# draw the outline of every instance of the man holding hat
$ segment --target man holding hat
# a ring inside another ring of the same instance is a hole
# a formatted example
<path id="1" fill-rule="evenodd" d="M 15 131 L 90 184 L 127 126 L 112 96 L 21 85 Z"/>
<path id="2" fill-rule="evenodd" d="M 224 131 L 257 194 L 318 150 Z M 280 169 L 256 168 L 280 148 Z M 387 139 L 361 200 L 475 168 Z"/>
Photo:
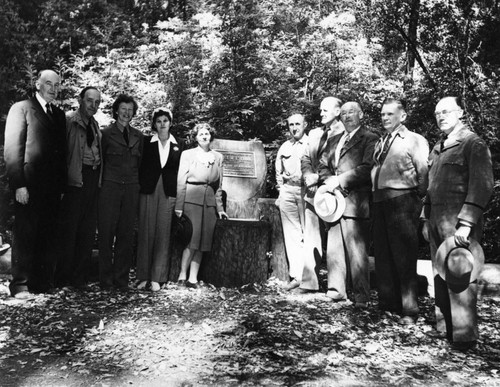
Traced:
<path id="1" fill-rule="evenodd" d="M 462 123 L 461 119 L 464 114 L 460 99 L 456 97 L 445 97 L 438 102 L 435 111 L 437 125 L 443 133 L 443 138 L 434 147 L 429 158 L 429 185 L 422 214 L 424 223 L 423 235 L 430 244 L 435 280 L 436 324 L 437 334 L 445 334 L 457 349 L 465 350 L 474 346 L 478 337 L 476 301 L 477 301 L 477 279 L 484 257 L 478 243 L 481 239 L 483 223 L 482 216 L 493 190 L 493 177 L 491 155 L 486 143 Z"/>
<path id="2" fill-rule="evenodd" d="M 369 206 L 371 186 L 370 173 L 373 166 L 373 152 L 378 136 L 361 126 L 361 120 L 364 114 L 358 102 L 348 102 L 341 106 L 340 116 L 345 130 L 328 140 L 326 149 L 320 161 L 319 171 L 320 181 L 324 181 L 324 186 L 318 189 L 317 196 L 331 192 L 340 191 L 345 197 L 345 209 L 339 220 L 326 218 L 329 226 L 327 244 L 328 291 L 326 295 L 335 302 L 347 300 L 346 283 L 349 277 L 354 295 L 355 307 L 365 307 L 370 298 L 368 262 L 369 224 L 370 210 Z M 337 201 L 341 206 L 341 200 Z"/>

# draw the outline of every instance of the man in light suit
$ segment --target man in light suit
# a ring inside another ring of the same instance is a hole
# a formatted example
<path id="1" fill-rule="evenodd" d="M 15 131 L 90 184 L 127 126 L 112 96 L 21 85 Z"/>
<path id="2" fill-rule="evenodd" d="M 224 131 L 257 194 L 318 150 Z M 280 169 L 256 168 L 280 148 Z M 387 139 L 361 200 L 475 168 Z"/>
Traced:
<path id="1" fill-rule="evenodd" d="M 305 202 L 304 259 L 304 269 L 300 286 L 295 292 L 304 293 L 318 291 L 319 285 L 316 270 L 322 258 L 323 246 L 326 242 L 326 235 L 325 226 L 322 220 L 316 214 L 313 203 L 315 194 L 318 187 L 319 176 L 318 173 L 319 162 L 326 147 L 327 141 L 335 135 L 343 131 L 344 127 L 342 123 L 339 119 L 342 102 L 336 97 L 327 97 L 321 102 L 320 109 L 322 127 L 311 130 L 309 134 L 309 143 L 303 156 L 301 162 L 301 169 L 306 187 Z"/>
<path id="2" fill-rule="evenodd" d="M 97 113 L 101 100 L 101 93 L 97 88 L 91 86 L 83 88 L 79 96 L 79 109 L 67 115 L 67 149 L 68 183 L 61 207 L 58 236 L 59 242 L 59 250 L 56 274 L 56 285 L 60 287 L 69 285 L 78 288 L 84 288 L 88 279 L 88 272 L 97 226 L 97 205 L 102 163 L 101 133 L 99 129 L 99 125 L 93 116 Z"/>
<path id="3" fill-rule="evenodd" d="M 327 247 L 328 288 L 327 297 L 336 302 L 347 300 L 347 286 L 349 282 L 352 287 L 355 306 L 360 307 L 365 307 L 370 298 L 368 257 L 370 203 L 371 187 L 370 172 L 373 166 L 373 152 L 378 136 L 361 126 L 361 121 L 363 113 L 359 104 L 355 102 L 348 102 L 341 107 L 340 117 L 346 130 L 328 140 L 327 149 L 320 160 L 319 173 L 320 179 L 330 193 L 339 188 L 344 194 L 346 202 L 346 208 L 341 218 L 336 222 L 329 224 Z"/>
<path id="4" fill-rule="evenodd" d="M 4 155 L 10 187 L 15 192 L 15 219 L 13 229 L 12 274 L 13 278 L 10 284 L 11 295 L 19 299 L 28 299 L 33 297 L 32 293 L 47 292 L 53 288 L 55 261 L 53 257 L 54 234 L 61 196 L 66 185 L 65 138 L 65 116 L 63 111 L 52 104 L 60 90 L 60 77 L 53 70 L 42 70 L 39 74 L 36 83 L 36 93 L 33 98 L 16 103 L 11 107 L 6 122 Z"/>
<path id="5" fill-rule="evenodd" d="M 139 108 L 136 102 L 130 95 L 120 94 L 112 105 L 113 117 L 116 121 L 102 131 L 103 174 L 98 206 L 99 258 L 99 269 L 100 285 L 102 289 L 116 288 L 124 291 L 128 290 L 129 274 L 133 259 L 134 226 L 138 212 L 139 190 L 139 168 L 142 156 L 143 140 L 143 134 L 129 124 Z"/>

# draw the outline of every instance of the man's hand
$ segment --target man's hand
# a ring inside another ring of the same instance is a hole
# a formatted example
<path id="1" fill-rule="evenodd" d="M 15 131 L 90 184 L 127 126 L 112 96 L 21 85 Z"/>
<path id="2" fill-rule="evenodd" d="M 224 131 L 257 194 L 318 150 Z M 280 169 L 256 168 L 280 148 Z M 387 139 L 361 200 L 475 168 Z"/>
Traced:
<path id="1" fill-rule="evenodd" d="M 317 174 L 309 174 L 311 175 L 307 175 L 304 179 L 307 187 L 315 186 L 318 182 L 319 178 L 319 175 Z"/>
<path id="2" fill-rule="evenodd" d="M 427 220 L 425 220 L 423 221 L 422 234 L 425 240 L 429 243 L 430 241 L 430 232 L 429 221 Z"/>
<path id="3" fill-rule="evenodd" d="M 331 176 L 326 180 L 324 184 L 329 192 L 332 192 L 341 185 L 339 181 L 338 176 Z"/>
<path id="4" fill-rule="evenodd" d="M 224 220 L 228 219 L 228 216 L 226 212 L 222 211 L 218 212 L 220 218 Z"/>
<path id="5" fill-rule="evenodd" d="M 181 210 L 175 210 L 175 213 L 178 218 L 181 218 L 183 213 L 183 211 Z"/>
<path id="6" fill-rule="evenodd" d="M 21 204 L 25 205 L 28 203 L 29 199 L 29 194 L 27 188 L 28 187 L 23 187 L 16 189 L 15 194 L 16 201 L 20 203 Z"/>
<path id="7" fill-rule="evenodd" d="M 455 244 L 458 246 L 463 247 L 467 247 L 470 245 L 469 236 L 471 231 L 471 227 L 470 226 L 460 225 L 456 232 L 455 233 Z"/>

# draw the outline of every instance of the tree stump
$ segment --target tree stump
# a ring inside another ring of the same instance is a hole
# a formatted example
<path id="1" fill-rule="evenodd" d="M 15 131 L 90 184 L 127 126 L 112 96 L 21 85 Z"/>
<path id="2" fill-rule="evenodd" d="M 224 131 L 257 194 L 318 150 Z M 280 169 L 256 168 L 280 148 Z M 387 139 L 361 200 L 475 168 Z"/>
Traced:
<path id="1" fill-rule="evenodd" d="M 252 221 L 232 219 L 233 220 L 218 220 L 215 228 L 213 245 L 211 254 L 205 254 L 200 267 L 199 278 L 206 282 L 218 287 L 237 287 L 251 283 L 267 281 L 270 263 L 266 254 L 270 251 L 271 231 L 271 223 L 264 221 Z"/>
<path id="2" fill-rule="evenodd" d="M 257 202 L 261 219 L 270 222 L 272 234 L 271 239 L 271 248 L 272 256 L 270 264 L 271 268 L 271 275 L 272 275 L 283 281 L 289 281 L 289 267 L 284 242 L 284 238 L 279 208 L 275 206 L 276 199 L 264 198 L 260 198 Z"/>

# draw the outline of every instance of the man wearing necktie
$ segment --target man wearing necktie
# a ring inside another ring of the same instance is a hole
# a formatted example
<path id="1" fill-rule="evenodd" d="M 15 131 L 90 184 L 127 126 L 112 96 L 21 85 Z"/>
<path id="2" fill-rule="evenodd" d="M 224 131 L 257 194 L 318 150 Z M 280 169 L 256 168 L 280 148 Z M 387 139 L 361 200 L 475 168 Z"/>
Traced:
<path id="1" fill-rule="evenodd" d="M 448 237 L 454 236 L 456 246 L 467 247 L 471 237 L 480 242 L 482 236 L 483 220 L 483 213 L 493 191 L 493 178 L 491 154 L 485 142 L 467 126 L 461 120 L 464 113 L 461 101 L 456 97 L 445 97 L 438 102 L 435 109 L 435 115 L 438 127 L 447 137 L 441 146 L 440 141 L 435 145 L 429 157 L 429 184 L 422 213 L 424 238 L 430 243 L 431 257 L 433 263 L 434 275 L 436 326 L 437 334 L 446 335 L 456 349 L 466 350 L 474 346 L 478 338 L 477 313 L 476 305 L 477 299 L 477 279 L 463 288 L 457 289 L 440 277 L 436 269 L 436 252 L 443 241 Z"/>
<path id="2" fill-rule="evenodd" d="M 317 275 L 317 271 L 323 255 L 323 247 L 326 243 L 326 231 L 324 222 L 318 217 L 314 209 L 314 196 L 318 187 L 318 183 L 319 177 L 318 173 L 319 161 L 325 149 L 327 140 L 336 134 L 343 131 L 344 127 L 339 118 L 340 113 L 340 109 L 342 102 L 337 97 L 327 97 L 321 101 L 320 111 L 322 127 L 311 130 L 309 134 L 309 142 L 304 155 L 301 160 L 301 169 L 305 185 L 305 218 L 304 241 L 304 268 L 301 285 L 296 291 L 299 293 L 305 293 L 317 291 L 319 287 Z"/>
<path id="3" fill-rule="evenodd" d="M 66 186 L 65 137 L 65 116 L 62 110 L 51 104 L 58 95 L 60 87 L 60 77 L 53 70 L 42 70 L 38 75 L 36 83 L 36 93 L 34 97 L 17 103 L 11 107 L 6 121 L 4 155 L 10 188 L 15 192 L 15 217 L 13 229 L 12 273 L 13 279 L 10 284 L 11 295 L 19 299 L 28 299 L 33 297 L 32 293 L 47 292 L 53 288 L 55 261 L 53 251 L 55 231 L 61 196 Z"/>
<path id="4" fill-rule="evenodd" d="M 389 311 L 401 315 L 399 323 L 405 325 L 413 324 L 418 316 L 418 306 L 417 265 L 419 216 L 422 206 L 421 199 L 426 192 L 428 171 L 427 162 L 429 147 L 424 137 L 407 129 L 403 124 L 406 118 L 406 112 L 403 102 L 396 99 L 388 98 L 383 103 L 381 113 L 382 124 L 386 132 L 376 145 L 374 155 L 375 164 L 371 172 L 373 195 L 373 238 L 379 307 L 380 311 Z"/>
<path id="5" fill-rule="evenodd" d="M 308 142 L 308 136 L 304 134 L 307 124 L 302 114 L 292 114 L 287 121 L 291 138 L 284 143 L 278 151 L 275 167 L 276 171 L 277 188 L 279 189 L 279 197 L 276 201 L 280 211 L 286 251 L 289 264 L 289 275 L 291 280 L 285 289 L 289 291 L 300 286 L 304 265 L 303 237 L 304 227 L 304 187 L 301 169 L 301 159 L 305 152 Z"/>
<path id="6" fill-rule="evenodd" d="M 99 275 L 101 288 L 106 289 L 114 287 L 120 290 L 128 290 L 129 273 L 133 260 L 134 226 L 138 211 L 139 189 L 139 179 L 138 172 L 142 154 L 143 140 L 143 134 L 129 124 L 139 108 L 136 102 L 131 96 L 120 94 L 112 105 L 113 117 L 116 121 L 102 131 L 102 149 L 103 161 L 102 184 L 99 196 L 98 213 L 99 255 Z"/>
<path id="7" fill-rule="evenodd" d="M 352 290 L 355 307 L 365 308 L 370 299 L 368 256 L 370 205 L 370 193 L 371 189 L 370 172 L 373 165 L 373 152 L 378 136 L 362 126 L 363 111 L 357 102 L 347 102 L 341 107 L 340 116 L 346 130 L 338 134 L 328 140 L 326 149 L 320 161 L 319 172 L 320 180 L 327 188 L 330 193 L 339 188 L 346 196 L 346 208 L 341 218 L 336 222 L 329 224 L 327 246 L 328 289 L 326 296 L 336 302 L 346 301 L 348 297 L 347 290 L 348 285 Z"/>
<path id="8" fill-rule="evenodd" d="M 67 135 L 67 151 L 68 183 L 61 207 L 58 236 L 59 242 L 59 250 L 56 274 L 56 285 L 60 287 L 69 285 L 78 288 L 85 288 L 88 278 L 89 264 L 96 233 L 98 192 L 102 168 L 102 158 L 101 135 L 98 124 L 94 117 L 98 110 L 101 100 L 101 92 L 95 87 L 90 86 L 84 88 L 79 95 L 79 108 L 75 111 L 68 114 L 66 119 Z"/>

